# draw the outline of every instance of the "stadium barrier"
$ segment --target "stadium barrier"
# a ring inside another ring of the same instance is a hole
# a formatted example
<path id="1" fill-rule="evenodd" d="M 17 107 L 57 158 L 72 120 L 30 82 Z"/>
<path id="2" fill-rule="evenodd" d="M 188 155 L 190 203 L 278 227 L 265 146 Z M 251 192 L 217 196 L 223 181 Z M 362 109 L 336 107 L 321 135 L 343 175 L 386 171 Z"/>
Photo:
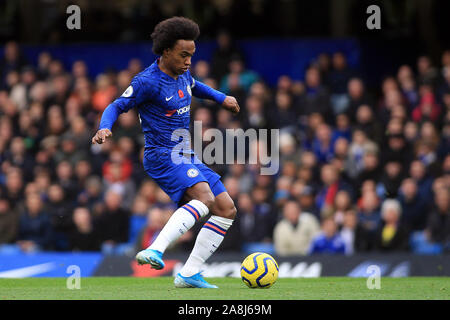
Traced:
<path id="1" fill-rule="evenodd" d="M 186 254 L 166 253 L 165 258 L 166 267 L 162 270 L 155 270 L 146 265 L 138 266 L 133 256 L 115 255 L 106 256 L 99 253 L 58 253 L 50 252 L 45 253 L 0 255 L 0 278 L 43 277 L 68 277 L 70 273 L 70 266 L 79 266 L 81 273 L 81 277 L 98 276 L 123 276 L 146 277 L 173 276 L 178 272 L 187 258 Z M 450 276 L 450 260 L 448 255 L 430 256 L 425 256 L 406 254 L 369 254 L 365 255 L 341 256 L 322 255 L 302 257 L 280 257 L 274 256 L 279 265 L 279 277 L 311 277 L 334 276 L 365 277 L 370 275 L 369 266 L 375 265 L 379 267 L 380 275 L 384 277 L 429 276 Z M 208 277 L 240 277 L 240 266 L 245 256 L 241 254 L 224 253 L 214 255 L 205 266 L 204 275 Z"/>

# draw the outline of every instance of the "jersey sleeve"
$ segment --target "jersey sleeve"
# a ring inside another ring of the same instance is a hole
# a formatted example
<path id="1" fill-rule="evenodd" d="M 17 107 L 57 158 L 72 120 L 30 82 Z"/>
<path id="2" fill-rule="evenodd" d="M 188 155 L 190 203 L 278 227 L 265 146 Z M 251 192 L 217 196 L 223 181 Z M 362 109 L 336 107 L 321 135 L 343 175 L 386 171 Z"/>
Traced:
<path id="1" fill-rule="evenodd" d="M 114 101 L 104 110 L 100 123 L 99 130 L 105 128 L 110 130 L 120 114 L 128 112 L 132 108 L 136 107 L 142 103 L 151 99 L 152 95 L 153 87 L 150 82 L 146 83 L 141 79 L 135 77 L 132 81 L 130 85 L 123 93 L 123 94 Z"/>
<path id="2" fill-rule="evenodd" d="M 203 99 L 209 99 L 214 101 L 219 104 L 222 104 L 226 97 L 227 96 L 223 93 L 210 87 L 203 83 L 197 80 L 195 80 L 189 73 L 189 77 L 191 81 L 191 89 L 193 96 Z"/>

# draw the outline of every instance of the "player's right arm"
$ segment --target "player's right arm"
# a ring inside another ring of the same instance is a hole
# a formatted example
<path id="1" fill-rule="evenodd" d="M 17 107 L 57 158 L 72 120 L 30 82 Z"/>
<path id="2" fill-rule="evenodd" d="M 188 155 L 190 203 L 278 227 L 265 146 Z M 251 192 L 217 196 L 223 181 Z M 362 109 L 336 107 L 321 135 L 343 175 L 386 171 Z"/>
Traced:
<path id="1" fill-rule="evenodd" d="M 150 86 L 145 86 L 139 78 L 134 78 L 129 86 L 122 95 L 109 105 L 103 112 L 98 130 L 92 139 L 92 144 L 101 144 L 105 142 L 108 137 L 112 136 L 111 130 L 113 125 L 118 118 L 120 114 L 128 111 L 134 107 L 149 99 L 151 93 L 149 89 Z"/>

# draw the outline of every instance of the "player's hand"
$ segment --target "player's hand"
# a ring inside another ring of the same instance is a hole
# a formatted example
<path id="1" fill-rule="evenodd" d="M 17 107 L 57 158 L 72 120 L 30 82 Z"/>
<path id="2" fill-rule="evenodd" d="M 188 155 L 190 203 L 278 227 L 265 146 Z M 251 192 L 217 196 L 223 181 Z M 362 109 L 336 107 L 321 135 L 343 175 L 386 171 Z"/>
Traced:
<path id="1" fill-rule="evenodd" d="M 234 97 L 230 96 L 227 96 L 223 102 L 222 105 L 224 108 L 230 111 L 234 114 L 237 114 L 240 110 L 240 108 L 237 101 Z"/>
<path id="2" fill-rule="evenodd" d="M 92 144 L 101 144 L 105 142 L 108 137 L 112 136 L 112 132 L 108 129 L 100 129 L 102 130 L 98 130 L 92 139 Z"/>

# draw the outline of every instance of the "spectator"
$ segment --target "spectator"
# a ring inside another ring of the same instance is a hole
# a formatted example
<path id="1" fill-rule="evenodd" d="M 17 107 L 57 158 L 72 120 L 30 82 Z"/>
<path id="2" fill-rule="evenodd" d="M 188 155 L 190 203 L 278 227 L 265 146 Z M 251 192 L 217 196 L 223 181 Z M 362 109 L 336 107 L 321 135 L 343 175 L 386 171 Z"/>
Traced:
<path id="1" fill-rule="evenodd" d="M 374 114 L 372 109 L 369 105 L 363 104 L 356 109 L 355 114 L 355 119 L 353 122 L 357 123 L 358 128 L 362 130 L 366 135 L 366 137 L 371 137 L 371 139 L 379 145 L 382 141 L 382 136 L 383 132 L 381 127 Z"/>
<path id="2" fill-rule="evenodd" d="M 48 99 L 48 104 L 51 105 L 63 106 L 66 100 L 68 99 L 70 86 L 69 79 L 67 75 L 58 70 L 53 72 L 56 74 L 51 78 L 52 95 L 50 95 Z M 52 68 L 55 62 L 52 62 L 50 69 L 52 73 Z"/>
<path id="3" fill-rule="evenodd" d="M 341 52 L 335 52 L 332 57 L 332 71 L 328 75 L 327 79 L 327 83 L 329 84 L 332 95 L 331 96 L 331 103 L 335 114 L 341 113 L 346 111 L 349 106 L 350 100 L 348 96 L 346 95 L 348 83 L 354 74 L 352 70 L 348 67 L 347 62 L 345 55 Z"/>
<path id="4" fill-rule="evenodd" d="M 123 172 L 124 168 L 121 164 L 116 162 L 112 162 L 108 169 L 108 175 L 103 179 L 105 180 L 104 184 L 107 189 L 114 188 L 121 191 L 120 192 L 122 196 L 122 200 L 121 207 L 126 208 L 131 207 L 135 194 L 135 187 L 133 182 L 130 177 L 131 176 L 126 177 L 126 176 Z"/>
<path id="5" fill-rule="evenodd" d="M 48 108 L 46 118 L 45 135 L 53 135 L 58 136 L 62 135 L 65 129 L 66 125 L 64 117 L 60 106 L 58 105 L 52 105 L 52 106 Z"/>
<path id="6" fill-rule="evenodd" d="M 125 136 L 133 139 L 134 143 L 137 144 L 142 134 L 139 129 L 136 125 L 136 122 L 139 121 L 135 110 L 131 109 L 126 113 L 121 114 L 118 120 L 118 125 L 113 138 L 119 140 L 120 138 Z"/>
<path id="7" fill-rule="evenodd" d="M 353 131 L 352 142 L 349 147 L 348 164 L 349 169 L 347 174 L 352 178 L 356 178 L 359 173 L 364 169 L 364 156 L 366 152 L 370 151 L 374 152 L 377 151 L 377 147 L 375 143 L 369 140 L 365 132 L 358 128 Z"/>
<path id="8" fill-rule="evenodd" d="M 417 63 L 418 75 L 417 80 L 419 84 L 425 84 L 436 85 L 437 80 L 439 75 L 438 72 L 437 68 L 434 67 L 430 58 L 431 57 L 425 56 L 421 56 L 417 59 Z"/>
<path id="9" fill-rule="evenodd" d="M 269 233 L 270 228 L 269 221 L 269 214 L 268 210 L 264 215 L 261 211 L 256 211 L 256 205 L 250 194 L 243 193 L 238 196 L 237 208 L 240 214 L 237 216 L 239 220 L 239 226 L 240 226 L 243 243 L 263 242 L 266 238 Z M 262 216 L 257 216 L 260 214 Z"/>
<path id="10" fill-rule="evenodd" d="M 222 78 L 220 82 L 220 91 L 221 91 L 227 94 L 230 92 L 229 78 L 233 76 L 237 76 L 239 85 L 241 87 L 247 92 L 248 92 L 252 84 L 259 80 L 259 77 L 257 73 L 251 70 L 246 69 L 244 62 L 240 57 L 232 57 L 229 63 L 229 73 Z"/>
<path id="11" fill-rule="evenodd" d="M 343 215 L 342 226 L 339 232 L 342 239 L 345 244 L 345 255 L 352 255 L 356 252 L 360 250 L 361 243 L 364 243 L 365 239 L 363 239 L 364 235 L 364 231 L 358 221 L 358 216 L 357 211 L 352 208 L 346 210 Z"/>
<path id="12" fill-rule="evenodd" d="M 297 147 L 297 144 L 295 139 L 292 134 L 285 132 L 280 134 L 279 141 L 280 159 L 280 163 L 283 164 L 287 161 L 297 161 L 300 157 L 300 151 Z"/>
<path id="13" fill-rule="evenodd" d="M 333 158 L 334 154 L 334 144 L 332 140 L 332 133 L 330 127 L 325 123 L 319 125 L 316 131 L 316 135 L 313 141 L 311 146 L 311 150 L 315 155 L 319 163 L 327 163 Z"/>
<path id="14" fill-rule="evenodd" d="M 128 242 L 129 243 L 135 244 L 139 235 L 143 228 L 146 224 L 148 210 L 151 208 L 147 200 L 142 196 L 136 196 L 132 208 L 131 212 L 129 233 Z"/>
<path id="15" fill-rule="evenodd" d="M 33 193 L 28 195 L 26 198 L 25 209 L 21 214 L 19 224 L 19 229 L 17 241 L 17 245 L 25 252 L 32 252 L 50 249 L 52 245 L 52 229 L 50 219 L 48 215 L 44 210 L 42 201 L 38 194 Z"/>
<path id="16" fill-rule="evenodd" d="M 76 182 L 77 190 L 81 191 L 84 187 L 85 184 L 89 178 L 92 174 L 92 167 L 90 161 L 86 159 L 84 159 L 79 161 L 75 164 L 74 173 L 74 177 Z"/>
<path id="17" fill-rule="evenodd" d="M 435 204 L 431 210 L 428 215 L 428 219 L 426 231 L 427 237 L 431 243 L 432 242 L 442 244 L 446 251 L 450 249 L 450 201 L 449 190 L 445 188 L 439 188 L 434 196 L 434 200 Z"/>
<path id="18" fill-rule="evenodd" d="M 341 226 L 344 222 L 344 217 L 346 212 L 351 209 L 352 204 L 352 200 L 350 195 L 347 191 L 343 190 L 340 190 L 336 195 L 334 205 L 333 207 L 334 211 L 333 215 L 336 222 L 338 226 Z"/>
<path id="19" fill-rule="evenodd" d="M 346 250 L 345 243 L 340 235 L 337 230 L 337 226 L 333 218 L 325 218 L 322 222 L 321 231 L 312 241 L 311 245 L 309 249 L 309 254 L 345 254 Z"/>
<path id="20" fill-rule="evenodd" d="M 257 129 L 266 128 L 269 124 L 269 120 L 268 122 L 267 116 L 263 107 L 263 102 L 260 97 L 254 96 L 250 96 L 246 99 L 245 108 L 245 113 L 242 124 L 244 130 L 251 128 Z"/>
<path id="21" fill-rule="evenodd" d="M 200 60 L 196 62 L 193 69 L 193 75 L 195 78 L 196 79 L 203 82 L 205 81 L 205 79 L 209 78 L 210 72 L 210 67 L 208 62 L 204 60 Z"/>
<path id="22" fill-rule="evenodd" d="M 408 144 L 412 145 L 416 142 L 419 137 L 419 129 L 418 124 L 412 121 L 407 121 L 404 126 L 404 130 L 403 134 Z"/>
<path id="23" fill-rule="evenodd" d="M 164 226 L 168 219 L 163 209 L 158 207 L 153 207 L 148 211 L 147 218 L 147 222 L 145 226 L 142 230 L 137 239 L 136 246 L 136 251 L 142 250 L 148 247 L 158 235 Z"/>
<path id="24" fill-rule="evenodd" d="M 86 64 L 83 60 L 76 60 L 72 65 L 72 74 L 74 79 L 87 77 L 88 79 L 89 77 L 89 73 L 88 68 Z"/>
<path id="25" fill-rule="evenodd" d="M 400 186 L 404 178 L 402 163 L 399 161 L 394 160 L 387 162 L 381 175 L 379 183 L 377 187 L 379 191 L 376 191 L 380 197 L 381 195 L 392 198 L 397 197 Z"/>
<path id="26" fill-rule="evenodd" d="M 72 226 L 72 204 L 65 199 L 66 197 L 63 189 L 60 185 L 56 184 L 51 184 L 48 189 L 48 200 L 45 206 L 46 212 L 48 213 L 49 217 L 54 233 L 54 244 L 56 250 L 63 250 L 67 248 L 68 244 L 67 235 L 70 230 Z"/>
<path id="27" fill-rule="evenodd" d="M 17 212 L 18 211 L 13 210 L 10 203 L 7 198 L 0 198 L 0 252 L 2 245 L 11 244 L 16 240 L 18 229 L 18 222 L 19 218 Z"/>
<path id="28" fill-rule="evenodd" d="M 211 66 L 212 74 L 216 81 L 220 81 L 229 71 L 229 64 L 232 57 L 243 59 L 243 55 L 241 52 L 233 42 L 230 33 L 225 30 L 223 30 L 218 33 L 217 38 L 216 37 L 218 46 L 216 50 L 214 51 L 211 62 Z"/>
<path id="29" fill-rule="evenodd" d="M 21 70 L 27 63 L 26 59 L 23 56 L 17 43 L 13 41 L 5 43 L 4 51 L 4 55 L 0 62 L 0 89 L 4 88 L 5 84 L 5 77 L 7 73 L 14 70 L 17 71 Z"/>
<path id="30" fill-rule="evenodd" d="M 37 73 L 40 80 L 43 80 L 49 77 L 49 66 L 53 58 L 52 57 L 50 53 L 46 51 L 42 51 L 38 56 L 37 69 Z"/>
<path id="31" fill-rule="evenodd" d="M 434 197 L 435 204 L 433 209 L 428 215 L 428 222 L 426 230 L 428 237 L 430 241 L 439 243 L 443 245 L 446 250 L 450 249 L 450 200 L 448 189 L 443 188 L 439 188 Z"/>
<path id="32" fill-rule="evenodd" d="M 310 213 L 303 211 L 295 200 L 290 200 L 283 206 L 283 219 L 276 224 L 273 235 L 276 254 L 281 256 L 298 255 L 306 255 L 312 240 L 320 230 L 319 224 L 315 216 Z"/>
<path id="33" fill-rule="evenodd" d="M 23 179 L 22 172 L 19 168 L 14 167 L 10 167 L 6 174 L 6 179 L 4 187 L 2 193 L 9 201 L 11 205 L 12 203 L 13 208 L 17 208 L 24 196 L 24 183 Z"/>
<path id="34" fill-rule="evenodd" d="M 71 163 L 67 160 L 63 160 L 57 164 L 56 171 L 56 183 L 60 185 L 63 189 L 69 200 L 74 200 L 76 196 L 79 192 L 77 185 L 73 178 L 73 167 Z"/>
<path id="35" fill-rule="evenodd" d="M 229 167 L 229 176 L 232 177 L 236 178 L 238 181 L 239 186 L 238 187 L 239 191 L 244 193 L 249 192 L 253 185 L 253 179 L 251 174 L 244 169 L 246 169 L 245 165 L 236 163 L 235 164 L 231 164 Z M 227 176 L 225 179 L 228 178 Z"/>
<path id="36" fill-rule="evenodd" d="M 349 102 L 345 109 L 344 109 L 339 112 L 345 112 L 354 122 L 356 113 L 360 106 L 365 105 L 370 105 L 372 102 L 368 96 L 362 78 L 352 77 L 348 82 L 347 89 L 347 93 Z"/>
<path id="37" fill-rule="evenodd" d="M 360 171 L 355 180 L 355 186 L 359 191 L 364 181 L 369 180 L 375 181 L 377 183 L 380 177 L 382 169 L 379 164 L 379 158 L 377 153 L 375 150 L 371 150 L 364 153 L 363 158 L 363 169 Z"/>
<path id="38" fill-rule="evenodd" d="M 298 104 L 296 108 L 302 116 L 308 116 L 312 113 L 316 112 L 321 114 L 324 117 L 330 122 L 331 118 L 330 108 L 329 101 L 329 94 L 326 88 L 321 83 L 320 73 L 318 69 L 314 67 L 310 67 L 306 72 L 305 79 L 305 91 L 303 95 L 299 97 Z"/>
<path id="39" fill-rule="evenodd" d="M 363 235 L 361 241 L 358 246 L 361 251 L 368 251 L 373 250 L 374 246 L 376 232 L 380 226 L 381 220 L 379 208 L 379 201 L 378 197 L 374 191 L 367 191 L 363 193 L 358 214 L 358 218 L 361 228 Z"/>
<path id="40" fill-rule="evenodd" d="M 94 109 L 98 111 L 102 111 L 112 102 L 114 98 L 117 94 L 117 89 L 112 85 L 111 81 L 108 76 L 104 74 L 99 74 L 96 79 L 96 90 L 92 97 L 92 105 Z"/>
<path id="41" fill-rule="evenodd" d="M 112 254 L 116 253 L 116 249 L 119 250 L 118 244 L 125 243 L 128 241 L 129 220 L 130 213 L 121 207 L 122 196 L 115 189 L 111 189 L 106 192 L 104 202 L 105 200 L 105 206 L 104 210 L 94 223 L 94 228 L 98 229 L 101 241 L 102 251 L 107 254 Z"/>
<path id="42" fill-rule="evenodd" d="M 351 123 L 349 118 L 347 114 L 343 113 L 336 115 L 336 127 L 333 131 L 333 137 L 332 139 L 335 143 L 338 139 L 343 138 L 347 140 L 348 142 L 351 141 L 351 133 L 352 135 L 351 127 Z"/>
<path id="43" fill-rule="evenodd" d="M 96 176 L 91 176 L 85 181 L 84 187 L 78 195 L 76 202 L 78 206 L 86 206 L 95 216 L 100 210 L 100 206 L 103 198 L 102 185 L 100 178 Z"/>
<path id="44" fill-rule="evenodd" d="M 25 143 L 25 139 L 21 137 L 14 137 L 11 141 L 9 150 L 6 153 L 4 161 L 7 161 L 13 166 L 21 169 L 25 180 L 31 180 L 32 174 L 32 168 L 34 167 L 34 163 L 33 159 L 27 151 Z"/>
<path id="45" fill-rule="evenodd" d="M 441 113 L 441 107 L 436 103 L 434 95 L 431 87 L 423 86 L 422 92 L 420 100 L 418 105 L 413 109 L 412 114 L 412 119 L 416 122 L 422 122 L 427 120 L 434 121 L 438 120 Z"/>
<path id="46" fill-rule="evenodd" d="M 244 103 L 245 99 L 247 96 L 247 91 L 245 88 L 243 83 L 241 83 L 241 78 L 240 74 L 236 73 L 231 73 L 225 77 L 226 81 L 223 85 L 228 86 L 228 95 L 232 95 L 237 99 L 238 103 Z M 204 100 L 200 102 L 206 106 L 215 111 L 216 104 L 210 100 Z M 213 80 L 208 78 L 205 83 L 213 88 L 218 89 L 218 85 Z M 252 83 L 251 87 L 255 83 Z"/>
<path id="47" fill-rule="evenodd" d="M 405 166 L 409 166 L 409 163 L 413 157 L 410 147 L 406 143 L 405 139 L 402 133 L 398 133 L 396 134 L 389 134 L 386 136 L 387 142 L 387 146 L 381 150 L 381 160 L 384 164 L 389 161 L 397 161 L 401 162 Z"/>
<path id="48" fill-rule="evenodd" d="M 425 201 L 423 195 L 418 192 L 418 187 L 416 181 L 411 178 L 406 178 L 402 183 L 399 193 L 398 200 L 400 201 L 401 207 L 403 213 L 401 217 L 404 224 L 408 226 L 412 231 L 419 230 L 424 230 L 426 223 L 426 215 L 427 209 Z"/>
<path id="49" fill-rule="evenodd" d="M 332 165 L 327 165 L 322 166 L 321 173 L 321 178 L 323 185 L 319 191 L 316 197 L 316 205 L 321 211 L 325 208 L 333 206 L 337 192 L 341 190 L 346 190 L 350 193 L 352 193 L 350 186 L 344 182 L 340 180 L 339 173 L 336 168 Z"/>
<path id="50" fill-rule="evenodd" d="M 376 240 L 376 246 L 379 251 L 405 251 L 408 247 L 408 240 L 409 236 L 407 228 L 402 224 L 400 222 L 402 211 L 400 204 L 396 199 L 388 199 L 383 202 L 381 210 L 382 224 L 377 231 Z"/>
<path id="51" fill-rule="evenodd" d="M 450 65 L 446 65 L 448 66 L 444 66 L 442 71 L 443 75 L 443 80 L 441 84 L 438 88 L 438 97 L 439 101 L 438 101 L 440 105 L 445 105 L 445 98 L 444 96 L 450 92 Z"/>
<path id="52" fill-rule="evenodd" d="M 413 106 L 417 105 L 418 101 L 418 95 L 416 83 L 413 72 L 410 66 L 404 65 L 399 68 L 397 75 L 397 78 L 400 85 L 401 90 L 406 99 L 409 108 L 413 107 Z"/>
<path id="53" fill-rule="evenodd" d="M 283 207 L 286 202 L 289 198 L 290 191 L 293 179 L 292 177 L 285 175 L 283 175 L 277 180 L 276 189 L 274 196 L 274 201 L 277 207 L 279 208 Z"/>
<path id="54" fill-rule="evenodd" d="M 302 185 L 301 191 L 300 192 L 298 196 L 297 195 L 298 202 L 303 211 L 308 212 L 312 214 L 317 218 L 319 218 L 319 212 L 315 204 L 315 196 L 314 189 L 312 186 L 308 185 Z"/>
<path id="55" fill-rule="evenodd" d="M 286 75 L 281 75 L 278 79 L 277 85 L 276 88 L 277 92 L 281 92 L 289 94 L 291 94 L 293 82 L 290 76 Z"/>
<path id="56" fill-rule="evenodd" d="M 320 71 L 321 78 L 324 79 L 324 84 L 328 86 L 327 80 L 329 72 L 330 72 L 332 67 L 331 62 L 331 57 L 328 53 L 324 52 L 319 54 L 317 58 L 316 65 Z"/>
<path id="57" fill-rule="evenodd" d="M 422 162 L 418 160 L 414 160 L 410 166 L 410 176 L 416 183 L 418 188 L 418 192 L 426 203 L 432 203 L 432 186 L 433 180 L 428 174 L 425 166 Z"/>
<path id="58" fill-rule="evenodd" d="M 297 116 L 293 109 L 292 104 L 292 97 L 286 92 L 282 91 L 278 91 L 276 95 L 275 103 L 277 108 L 273 112 L 272 119 L 274 119 L 273 123 L 274 127 L 281 129 L 282 131 L 287 130 L 288 132 L 295 133 L 295 127 L 297 122 L 296 120 Z"/>
<path id="59" fill-rule="evenodd" d="M 96 251 L 100 250 L 100 240 L 96 231 L 93 226 L 92 219 L 91 215 L 89 211 L 86 207 L 77 207 L 73 212 L 73 229 L 69 233 L 69 249 L 72 251 Z"/>

